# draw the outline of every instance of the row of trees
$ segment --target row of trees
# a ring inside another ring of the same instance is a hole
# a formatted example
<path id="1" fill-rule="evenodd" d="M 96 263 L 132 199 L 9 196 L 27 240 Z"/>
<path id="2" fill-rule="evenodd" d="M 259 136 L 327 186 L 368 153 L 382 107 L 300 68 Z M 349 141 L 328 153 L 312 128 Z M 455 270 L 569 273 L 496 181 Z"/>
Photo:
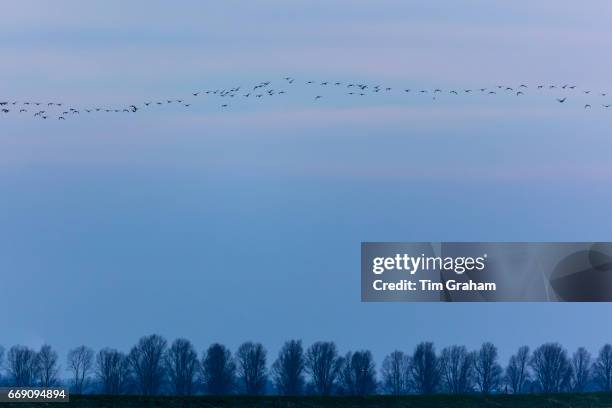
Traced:
<path id="1" fill-rule="evenodd" d="M 254 395 L 273 393 L 284 395 L 314 394 L 319 395 L 367 395 L 379 392 L 396 395 L 413 393 L 430 394 L 439 392 L 457 394 L 477 393 L 580 392 L 595 390 L 612 391 L 612 344 L 604 345 L 594 359 L 585 348 L 580 348 L 571 355 L 558 343 L 545 343 L 531 352 L 527 346 L 520 347 L 510 359 L 505 369 L 500 365 L 496 346 L 487 342 L 475 351 L 455 345 L 444 348 L 438 354 L 432 342 L 424 342 L 417 345 L 411 354 L 396 350 L 384 358 L 379 379 L 371 352 L 366 350 L 339 354 L 334 342 L 317 342 L 304 350 L 301 340 L 288 340 L 282 347 L 272 365 L 268 367 L 266 349 L 259 343 L 245 342 L 233 354 L 222 344 L 212 344 L 200 357 L 192 343 L 185 339 L 178 339 L 170 344 L 158 334 L 141 338 L 128 354 L 106 347 L 96 353 L 90 347 L 80 346 L 68 351 L 66 367 L 70 379 L 61 380 L 58 354 L 47 344 L 38 351 L 22 346 L 12 346 L 6 354 L 4 384 L 14 386 L 57 386 L 67 382 L 74 393 L 98 392 L 105 394 L 137 393 L 147 395 L 165 394 L 186 395 L 201 393 L 216 395 L 239 393 Z M 0 347 L 0 362 L 5 354 Z"/>

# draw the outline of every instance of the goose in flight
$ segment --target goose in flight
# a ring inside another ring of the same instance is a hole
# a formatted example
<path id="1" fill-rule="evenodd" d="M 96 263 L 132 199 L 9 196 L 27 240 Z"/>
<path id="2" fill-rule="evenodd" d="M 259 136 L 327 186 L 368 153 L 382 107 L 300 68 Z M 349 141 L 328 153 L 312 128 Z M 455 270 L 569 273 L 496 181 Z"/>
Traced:
<path id="1" fill-rule="evenodd" d="M 132 112 L 135 112 L 139 109 L 134 105 L 130 105 L 130 107 L 129 107 Z"/>
<path id="2" fill-rule="evenodd" d="M 557 98 L 557 101 L 560 103 L 564 103 L 566 101 L 567 97 L 563 97 L 565 98 Z"/>
<path id="3" fill-rule="evenodd" d="M 585 104 L 584 107 L 585 109 L 590 108 L 591 108 L 591 105 L 589 104 Z"/>
<path id="4" fill-rule="evenodd" d="M 321 95 L 317 95 L 315 98 L 315 100 L 317 100 L 323 97 Z"/>

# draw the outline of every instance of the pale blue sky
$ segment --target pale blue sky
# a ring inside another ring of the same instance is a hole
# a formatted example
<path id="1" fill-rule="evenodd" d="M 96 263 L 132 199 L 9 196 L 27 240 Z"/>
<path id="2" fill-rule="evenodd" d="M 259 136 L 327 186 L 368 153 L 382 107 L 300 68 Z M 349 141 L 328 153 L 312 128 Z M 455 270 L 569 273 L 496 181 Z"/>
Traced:
<path id="1" fill-rule="evenodd" d="M 215 340 L 234 348 L 244 340 L 262 341 L 274 356 L 285 339 L 335 339 L 342 350 L 372 348 L 378 361 L 395 348 L 411 350 L 417 341 L 431 339 L 441 346 L 457 342 L 473 348 L 487 339 L 499 344 L 504 359 L 520 345 L 559 340 L 571 349 L 583 345 L 593 350 L 612 339 L 609 304 L 360 304 L 359 251 L 361 241 L 495 240 L 512 241 L 611 240 L 612 166 L 610 162 L 612 111 L 581 109 L 582 98 L 559 105 L 551 97 L 446 99 L 438 103 L 414 97 L 325 98 L 316 104 L 302 94 L 237 106 L 221 113 L 217 102 L 196 104 L 188 111 L 172 108 L 134 115 L 107 115 L 63 122 L 34 120 L 13 115 L 0 117 L 0 309 L 4 311 L 1 345 L 50 343 L 63 352 L 79 343 L 128 349 L 142 334 L 189 337 L 201 350 Z M 607 1 L 429 1 L 306 1 L 290 2 L 28 1 L 4 3 L 0 18 L 0 100 L 60 100 L 74 105 L 124 104 L 189 95 L 192 89 L 232 87 L 292 75 L 299 79 L 360 81 L 418 88 L 570 83 L 602 92 L 611 82 L 612 5 Z"/>

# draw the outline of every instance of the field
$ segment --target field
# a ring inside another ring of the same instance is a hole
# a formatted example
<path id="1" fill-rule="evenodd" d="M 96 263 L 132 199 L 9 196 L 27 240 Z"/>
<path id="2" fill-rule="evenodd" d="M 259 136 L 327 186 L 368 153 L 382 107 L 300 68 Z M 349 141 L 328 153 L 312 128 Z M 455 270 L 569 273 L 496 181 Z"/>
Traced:
<path id="1" fill-rule="evenodd" d="M 389 397 L 391 396 L 353 397 L 214 397 L 205 396 L 185 397 L 171 397 L 167 396 L 153 397 L 127 396 L 71 396 L 69 403 L 46 404 L 42 403 L 30 404 L 22 403 L 1 404 L 8 407 L 26 407 L 30 406 L 95 408 L 100 407 L 118 408 L 163 407 L 175 408 L 190 407 L 215 408 L 229 407 L 246 408 L 328 408 L 394 407 L 419 408 L 440 408 L 444 407 L 461 408 L 465 407 L 518 408 L 561 407 L 581 408 L 612 407 L 612 393 L 591 393 L 589 394 L 559 394 L 537 395 L 499 395 L 486 397 L 478 396 L 452 396 L 446 395 Z"/>

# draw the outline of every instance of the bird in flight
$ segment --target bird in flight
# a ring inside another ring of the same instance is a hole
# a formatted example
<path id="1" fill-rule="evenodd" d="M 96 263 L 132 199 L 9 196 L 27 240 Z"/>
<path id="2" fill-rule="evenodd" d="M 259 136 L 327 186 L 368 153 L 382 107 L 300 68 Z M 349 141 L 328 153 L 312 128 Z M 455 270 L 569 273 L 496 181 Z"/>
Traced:
<path id="1" fill-rule="evenodd" d="M 604 103 L 587 100 L 587 96 L 592 97 L 606 97 L 608 93 L 604 91 L 581 88 L 568 82 L 557 85 L 521 83 L 517 86 L 509 83 L 488 87 L 474 87 L 468 89 L 458 86 L 454 89 L 442 89 L 438 87 L 424 88 L 402 88 L 398 90 L 407 98 L 409 93 L 413 91 L 418 94 L 429 94 L 433 100 L 442 99 L 449 94 L 456 98 L 470 94 L 475 95 L 498 95 L 497 98 L 528 95 L 527 89 L 534 87 L 545 92 L 549 89 L 559 91 L 564 90 L 569 92 L 564 96 L 554 95 L 555 100 L 559 103 L 566 103 L 570 91 L 576 89 L 585 99 L 582 103 L 583 109 L 612 108 L 612 103 Z M 1 114 L 12 114 L 28 112 L 28 105 L 47 107 L 48 111 L 33 111 L 36 118 L 63 118 L 74 117 L 83 111 L 89 114 L 96 112 L 135 113 L 143 111 L 142 107 L 171 104 L 185 108 L 195 105 L 195 102 L 185 103 L 185 101 L 204 101 L 204 99 L 185 99 L 160 98 L 156 101 L 137 103 L 119 109 L 110 107 L 103 108 L 75 107 L 58 108 L 63 104 L 55 101 L 31 101 L 6 100 L 0 101 Z M 313 97 L 315 101 L 323 98 L 333 100 L 332 96 L 322 92 L 333 90 L 327 85 L 334 85 L 342 89 L 351 88 L 359 88 L 354 90 L 347 89 L 349 95 L 361 96 L 365 99 L 374 95 L 382 95 L 395 89 L 384 84 L 366 83 L 351 83 L 343 81 L 315 80 L 301 81 L 287 75 L 282 82 L 291 84 L 295 81 L 295 85 L 288 87 L 291 93 L 300 92 L 300 87 L 306 90 L 305 84 L 320 88 L 320 93 Z M 249 90 L 252 85 L 254 89 L 261 89 L 257 95 L 253 90 L 247 93 L 239 94 L 240 86 L 224 88 L 195 90 L 194 88 L 186 94 L 195 97 L 202 95 L 208 97 L 232 98 L 242 95 L 241 102 L 245 103 L 267 96 L 271 97 L 287 93 L 283 90 L 271 86 L 272 81 L 263 81 L 241 88 Z M 229 102 L 216 105 L 225 108 L 230 108 Z M 14 108 L 9 109 L 12 104 Z"/>

